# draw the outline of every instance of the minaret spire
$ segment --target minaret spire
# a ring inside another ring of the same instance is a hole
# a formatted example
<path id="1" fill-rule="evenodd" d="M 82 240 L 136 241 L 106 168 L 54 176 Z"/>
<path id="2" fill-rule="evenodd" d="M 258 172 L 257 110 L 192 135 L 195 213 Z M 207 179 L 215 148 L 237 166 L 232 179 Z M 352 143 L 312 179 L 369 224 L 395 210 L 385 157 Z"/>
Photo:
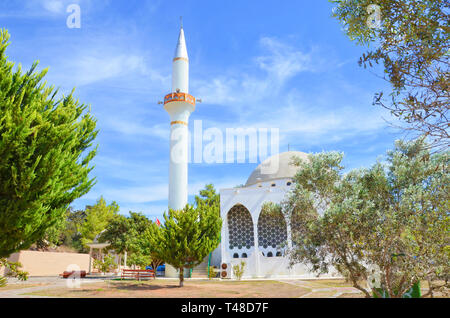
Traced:
<path id="1" fill-rule="evenodd" d="M 188 56 L 186 43 L 184 31 L 183 27 L 181 27 L 180 30 L 179 36 L 176 49 L 175 52 L 174 59 L 178 59 L 176 58 L 182 59 L 186 59 L 186 62 L 188 62 Z"/>

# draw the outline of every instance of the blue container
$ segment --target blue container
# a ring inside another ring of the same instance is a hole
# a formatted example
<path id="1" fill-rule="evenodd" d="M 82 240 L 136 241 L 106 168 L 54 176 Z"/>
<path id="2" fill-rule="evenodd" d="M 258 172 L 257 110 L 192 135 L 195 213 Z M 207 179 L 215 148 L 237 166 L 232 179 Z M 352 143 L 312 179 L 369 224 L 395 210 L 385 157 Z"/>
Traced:
<path id="1" fill-rule="evenodd" d="M 157 267 L 157 271 L 165 271 L 165 264 L 161 265 Z M 145 270 L 146 269 L 147 270 L 151 270 L 154 269 L 150 266 L 146 266 Z"/>

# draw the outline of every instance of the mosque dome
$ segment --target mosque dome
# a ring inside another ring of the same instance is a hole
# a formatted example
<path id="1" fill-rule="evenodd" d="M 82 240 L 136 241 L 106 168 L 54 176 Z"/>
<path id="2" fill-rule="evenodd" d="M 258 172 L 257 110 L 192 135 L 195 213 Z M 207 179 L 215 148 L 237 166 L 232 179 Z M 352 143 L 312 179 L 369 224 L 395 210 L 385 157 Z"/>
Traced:
<path id="1" fill-rule="evenodd" d="M 290 151 L 275 155 L 267 159 L 260 164 L 252 173 L 248 179 L 245 186 L 250 186 L 261 182 L 265 182 L 282 179 L 286 179 L 293 178 L 298 170 L 298 167 L 292 164 L 293 158 L 298 157 L 304 160 L 308 160 L 308 154 L 302 152 L 296 151 Z"/>

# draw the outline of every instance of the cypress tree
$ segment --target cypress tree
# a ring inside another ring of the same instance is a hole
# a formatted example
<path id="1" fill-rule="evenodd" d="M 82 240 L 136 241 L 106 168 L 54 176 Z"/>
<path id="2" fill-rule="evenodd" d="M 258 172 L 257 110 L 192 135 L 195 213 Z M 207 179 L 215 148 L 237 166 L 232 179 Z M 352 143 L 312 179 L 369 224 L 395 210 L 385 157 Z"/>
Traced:
<path id="1" fill-rule="evenodd" d="M 96 121 L 90 113 L 86 111 L 87 106 L 75 99 L 72 91 L 69 95 L 58 98 L 58 90 L 42 81 L 48 70 L 36 71 L 38 62 L 34 63 L 28 72 L 22 72 L 22 68 L 7 60 L 5 52 L 9 44 L 9 34 L 4 28 L 0 32 L 0 258 L 4 258 L 15 252 L 28 248 L 35 242 L 44 236 L 46 230 L 64 217 L 69 204 L 89 191 L 95 182 L 89 178 L 89 172 L 93 169 L 88 165 L 97 152 L 91 145 L 97 134 Z"/>

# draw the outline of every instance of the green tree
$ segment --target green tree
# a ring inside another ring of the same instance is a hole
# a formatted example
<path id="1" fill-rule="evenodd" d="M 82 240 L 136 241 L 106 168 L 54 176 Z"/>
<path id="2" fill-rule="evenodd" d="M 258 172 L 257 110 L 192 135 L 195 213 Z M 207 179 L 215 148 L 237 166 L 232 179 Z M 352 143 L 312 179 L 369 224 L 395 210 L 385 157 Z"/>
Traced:
<path id="1" fill-rule="evenodd" d="M 61 98 L 57 97 L 58 91 L 42 82 L 47 70 L 36 72 L 38 63 L 36 61 L 28 72 L 23 73 L 20 64 L 16 69 L 14 63 L 8 61 L 5 53 L 9 43 L 9 34 L 4 28 L 0 32 L 0 229 L 0 258 L 5 258 L 15 252 L 26 249 L 43 237 L 48 229 L 64 217 L 65 212 L 71 202 L 87 193 L 94 184 L 94 180 L 88 177 L 92 169 L 89 164 L 97 152 L 90 147 L 97 134 L 96 122 L 90 113 L 86 111 L 87 106 L 76 100 L 72 93 Z"/>
<path id="2" fill-rule="evenodd" d="M 82 248 L 80 230 L 81 226 L 86 216 L 85 211 L 83 210 L 74 211 L 72 207 L 69 207 L 66 212 L 65 218 L 59 219 L 52 227 L 48 228 L 43 238 L 42 238 L 36 242 L 36 247 L 41 250 L 46 250 L 51 247 L 56 248 L 54 247 L 65 246 L 80 252 L 84 252 L 86 248 Z"/>
<path id="3" fill-rule="evenodd" d="M 116 202 L 113 202 L 109 205 L 107 205 L 105 200 L 102 196 L 94 206 L 86 206 L 86 217 L 82 225 L 80 230 L 81 236 L 81 241 L 84 247 L 93 242 L 96 237 L 103 231 L 106 229 L 109 223 L 117 214 L 119 210 L 119 207 Z"/>
<path id="4" fill-rule="evenodd" d="M 387 109 L 404 123 L 403 128 L 428 136 L 435 146 L 440 146 L 445 150 L 449 144 L 449 126 L 448 115 L 450 100 L 449 68 L 450 48 L 450 30 L 448 9 L 449 5 L 448 0 L 330 0 L 335 5 L 333 16 L 340 20 L 344 27 L 349 38 L 360 44 L 372 46 L 369 51 L 362 56 L 359 63 L 366 68 L 381 63 L 385 69 L 383 78 L 390 82 L 392 89 L 387 100 L 382 92 L 376 93 L 373 103 Z"/>
<path id="5" fill-rule="evenodd" d="M 130 223 L 127 217 L 119 214 L 113 217 L 109 222 L 105 230 L 101 234 L 99 238 L 99 242 L 107 242 L 111 244 L 109 247 L 118 253 L 123 253 L 129 250 L 130 240 L 131 237 L 130 232 Z"/>
<path id="6" fill-rule="evenodd" d="M 80 252 L 84 250 L 82 245 L 81 238 L 81 228 L 85 220 L 86 216 L 86 212 L 83 210 L 74 210 L 70 207 L 67 212 L 66 223 L 66 227 L 63 231 L 61 241 L 63 245 L 71 247 Z"/>
<path id="7" fill-rule="evenodd" d="M 37 249 L 46 250 L 50 247 L 54 247 L 62 245 L 62 240 L 64 236 L 65 230 L 68 225 L 67 218 L 59 218 L 55 223 L 55 224 L 47 229 L 43 237 L 36 242 Z"/>
<path id="8" fill-rule="evenodd" d="M 214 250 L 220 242 L 221 219 L 216 207 L 201 203 L 199 206 L 195 207 L 188 205 L 183 210 L 177 211 L 170 209 L 168 215 L 164 212 L 164 223 L 159 227 L 153 223 L 146 232 L 147 241 L 149 250 L 152 257 L 163 260 L 179 270 L 179 275 L 180 287 L 182 287 L 184 282 L 184 269 L 191 269 L 200 264 L 208 254 Z"/>
<path id="9" fill-rule="evenodd" d="M 144 267 L 150 264 L 152 260 L 147 250 L 142 243 L 142 239 L 143 234 L 152 223 L 146 216 L 140 213 L 130 212 L 130 216 L 126 217 L 122 215 L 117 215 L 111 220 L 106 229 L 101 235 L 99 239 L 101 242 L 110 242 L 110 249 L 112 249 L 117 253 L 121 253 L 128 252 L 127 265 L 134 265 Z"/>
<path id="10" fill-rule="evenodd" d="M 449 152 L 432 155 L 425 149 L 423 138 L 409 143 L 397 142 L 395 150 L 388 152 L 386 164 L 378 163 L 370 168 L 353 170 L 344 175 L 341 163 L 343 155 L 339 153 L 324 153 L 310 156 L 308 161 L 295 161 L 300 169 L 294 179 L 295 188 L 281 205 L 281 210 L 290 218 L 294 247 L 290 254 L 291 263 L 305 263 L 310 265 L 312 270 L 319 274 L 328 272 L 334 268 L 367 296 L 381 296 L 379 291 L 384 291 L 387 297 L 400 297 L 420 281 L 428 280 L 431 287 L 428 295 L 438 288 L 448 291 L 449 267 L 450 226 L 449 209 L 450 178 L 449 171 Z M 268 204 L 263 209 L 280 209 L 278 205 Z"/>
<path id="11" fill-rule="evenodd" d="M 220 194 L 216 193 L 216 191 L 213 185 L 209 184 L 205 186 L 205 189 L 200 190 L 199 195 L 195 195 L 195 200 L 196 206 L 200 206 L 200 205 L 204 204 L 215 207 L 217 210 L 219 214 L 220 212 Z"/>

